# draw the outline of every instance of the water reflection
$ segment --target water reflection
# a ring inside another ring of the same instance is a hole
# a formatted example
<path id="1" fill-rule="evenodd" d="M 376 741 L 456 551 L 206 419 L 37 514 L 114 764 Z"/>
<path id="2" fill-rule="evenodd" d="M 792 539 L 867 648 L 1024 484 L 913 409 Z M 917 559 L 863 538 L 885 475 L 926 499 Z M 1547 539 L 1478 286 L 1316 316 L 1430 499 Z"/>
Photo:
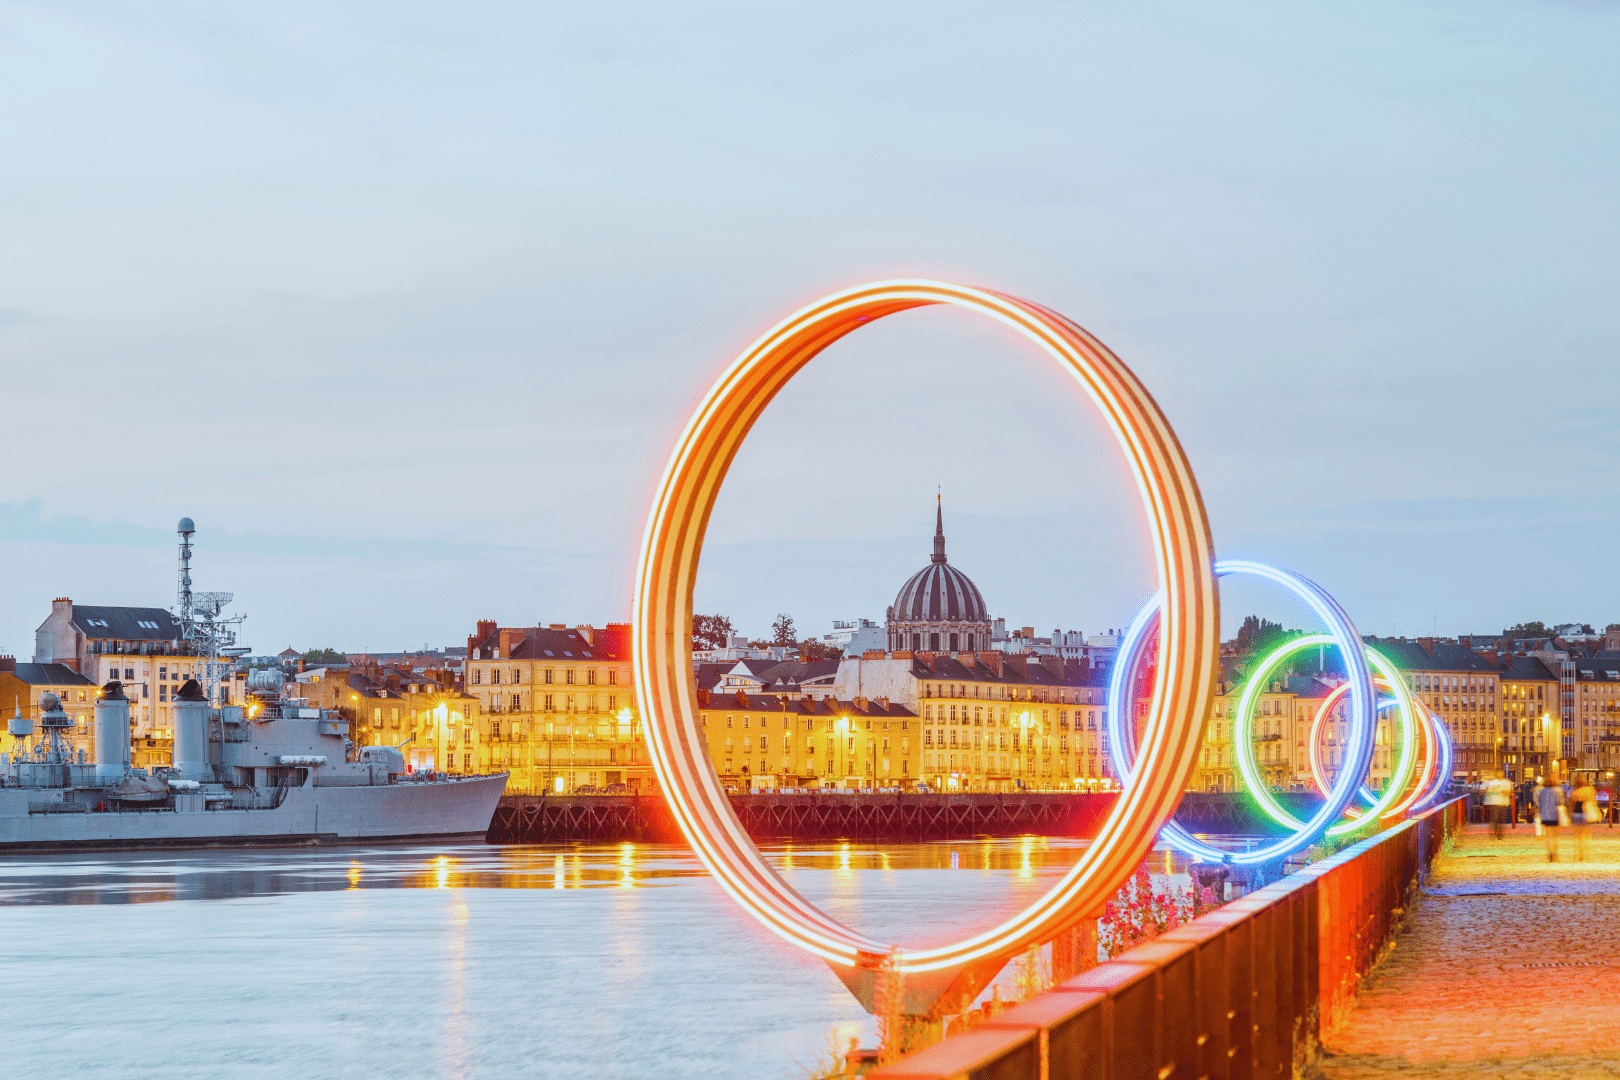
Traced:
<path id="1" fill-rule="evenodd" d="M 495 846 L 473 843 L 447 846 L 192 852 L 33 855 L 0 860 L 0 906 L 27 905 L 132 904 L 225 899 L 309 892 L 403 888 L 482 889 L 648 888 L 669 885 L 705 873 L 689 851 L 675 846 L 647 845 Z M 1007 872 L 1020 881 L 1052 877 L 1074 863 L 1087 841 L 1062 838 L 1026 837 L 902 845 L 839 843 L 831 846 L 763 845 L 763 852 L 789 881 L 832 870 L 835 880 L 852 881 L 865 870 L 889 875 L 917 871 Z M 1167 849 L 1155 858 L 1155 872 L 1180 878 L 1186 870 L 1179 856 Z"/>
<path id="2" fill-rule="evenodd" d="M 525 847 L 464 844 L 30 856 L 0 858 L 0 905 L 7 906 L 8 949 L 0 955 L 0 995 L 13 1005 L 12 1022 L 30 1035 L 8 1051 L 9 1076 L 81 1075 L 130 1080 L 171 1073 L 179 1060 L 197 1075 L 247 1080 L 386 1074 L 405 1078 L 608 1077 L 796 1077 L 833 1031 L 872 1037 L 871 1022 L 823 965 L 745 917 L 685 849 L 631 844 Z M 881 940 L 926 945 L 965 936 L 1001 920 L 1049 888 L 1079 857 L 1084 841 L 1017 838 L 930 844 L 778 844 L 764 851 L 794 887 L 833 916 Z M 1153 869 L 1184 870 L 1175 856 L 1154 855 Z M 141 982 L 106 978 L 108 971 L 142 971 Z M 151 1009 L 150 986 L 163 986 L 164 1008 Z"/>

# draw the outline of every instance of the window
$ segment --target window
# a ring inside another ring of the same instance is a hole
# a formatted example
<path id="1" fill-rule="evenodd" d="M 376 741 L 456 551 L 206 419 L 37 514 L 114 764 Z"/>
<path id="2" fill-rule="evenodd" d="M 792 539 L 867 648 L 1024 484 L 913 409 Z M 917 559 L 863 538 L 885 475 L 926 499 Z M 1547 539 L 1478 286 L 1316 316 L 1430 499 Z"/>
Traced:
<path id="1" fill-rule="evenodd" d="M 548 694 L 544 698 L 544 711 L 549 712 L 554 711 L 553 706 L 553 696 Z"/>
<path id="2" fill-rule="evenodd" d="M 608 685 L 618 685 L 618 669 L 609 669 L 608 674 Z"/>
<path id="3" fill-rule="evenodd" d="M 472 681 L 474 685 L 482 685 L 482 669 L 474 669 L 472 674 L 473 676 Z"/>
<path id="4" fill-rule="evenodd" d="M 587 685 L 597 685 L 597 673 L 596 669 L 592 668 L 586 670 L 586 679 Z"/>
<path id="5" fill-rule="evenodd" d="M 490 674 L 490 681 L 492 685 L 499 685 L 501 682 L 501 674 L 500 669 L 491 669 Z"/>
<path id="6" fill-rule="evenodd" d="M 513 668 L 510 673 L 510 683 L 515 685 L 520 683 L 520 669 Z"/>
<path id="7" fill-rule="evenodd" d="M 575 671 L 572 669 L 568 669 L 565 673 L 565 683 L 569 685 L 575 685 Z"/>

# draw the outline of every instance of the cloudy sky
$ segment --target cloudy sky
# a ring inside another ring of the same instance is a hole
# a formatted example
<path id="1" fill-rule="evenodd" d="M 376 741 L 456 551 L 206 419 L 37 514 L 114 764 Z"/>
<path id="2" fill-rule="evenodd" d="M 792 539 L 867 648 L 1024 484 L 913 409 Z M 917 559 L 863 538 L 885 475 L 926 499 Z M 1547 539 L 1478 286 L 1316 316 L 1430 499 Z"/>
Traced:
<path id="1" fill-rule="evenodd" d="M 1151 386 L 1192 454 L 1221 552 L 1301 569 L 1337 593 L 1365 632 L 1481 631 L 1523 619 L 1620 621 L 1615 563 L 1617 440 L 1619 8 L 1599 2 L 1277 4 L 413 4 L 0 3 L 0 328 L 7 467 L 0 476 L 0 650 L 26 655 L 51 600 L 168 606 L 174 602 L 174 521 L 196 518 L 199 588 L 234 590 L 253 648 L 393 649 L 463 640 L 473 621 L 598 623 L 624 618 L 649 487 L 688 409 L 728 358 L 775 318 L 831 289 L 884 276 L 931 276 L 1000 288 L 1062 310 L 1107 341 Z M 1024 351 L 968 318 L 923 310 L 878 323 L 827 351 L 778 399 L 740 458 L 714 518 L 697 603 L 761 634 L 779 610 L 820 632 L 832 618 L 881 617 L 904 578 L 927 561 L 936 492 L 944 496 L 951 555 L 1011 624 L 1095 630 L 1123 622 L 1152 587 L 1139 513 L 1089 405 Z M 1286 608 L 1262 591 L 1232 591 L 1227 614 Z"/>

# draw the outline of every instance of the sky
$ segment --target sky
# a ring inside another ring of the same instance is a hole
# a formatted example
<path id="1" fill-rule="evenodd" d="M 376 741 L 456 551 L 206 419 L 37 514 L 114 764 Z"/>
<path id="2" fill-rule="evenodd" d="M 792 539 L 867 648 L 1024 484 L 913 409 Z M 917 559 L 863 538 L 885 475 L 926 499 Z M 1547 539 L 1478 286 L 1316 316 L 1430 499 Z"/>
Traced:
<path id="1" fill-rule="evenodd" d="M 689 411 L 723 366 L 765 328 L 828 291 L 884 277 L 928 277 L 996 288 L 1060 310 L 1107 342 L 1155 393 L 1192 459 L 1220 555 L 1274 561 L 1318 580 L 1369 634 L 1485 632 L 1522 620 L 1620 622 L 1616 574 L 1620 219 L 1612 103 L 1620 99 L 1620 8 L 1597 2 L 815 4 L 420 4 L 0 3 L 0 339 L 7 467 L 0 475 L 0 651 L 27 657 L 51 601 L 173 606 L 176 519 L 197 520 L 196 587 L 234 592 L 248 646 L 384 650 L 461 643 L 479 618 L 507 625 L 625 621 L 651 487 Z M 936 498 L 943 500 L 950 555 L 1009 624 L 1094 631 L 1124 624 L 1155 587 L 1139 500 L 1095 411 L 1037 356 L 970 317 L 929 308 L 876 322 L 820 355 L 775 401 L 737 459 L 711 522 L 695 603 L 758 635 L 785 611 L 805 634 L 883 611 L 930 552 Z M 1225 621 L 1289 607 L 1261 588 L 1228 590 Z"/>

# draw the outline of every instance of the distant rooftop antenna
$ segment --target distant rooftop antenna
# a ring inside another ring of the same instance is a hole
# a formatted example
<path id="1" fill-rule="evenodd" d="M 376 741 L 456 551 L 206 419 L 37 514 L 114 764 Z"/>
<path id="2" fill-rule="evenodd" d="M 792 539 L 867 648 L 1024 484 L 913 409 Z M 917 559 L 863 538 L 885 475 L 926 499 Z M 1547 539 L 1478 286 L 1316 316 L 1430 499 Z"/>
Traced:
<path id="1" fill-rule="evenodd" d="M 247 650 L 236 645 L 236 627 L 244 621 L 245 614 L 221 620 L 220 613 L 235 597 L 229 592 L 193 592 L 190 573 L 191 539 L 196 530 L 193 520 L 187 517 L 180 519 L 177 530 L 180 537 L 178 597 L 181 634 L 187 652 L 200 658 L 199 680 L 211 702 L 224 705 L 217 692 L 222 658 L 243 655 Z"/>

